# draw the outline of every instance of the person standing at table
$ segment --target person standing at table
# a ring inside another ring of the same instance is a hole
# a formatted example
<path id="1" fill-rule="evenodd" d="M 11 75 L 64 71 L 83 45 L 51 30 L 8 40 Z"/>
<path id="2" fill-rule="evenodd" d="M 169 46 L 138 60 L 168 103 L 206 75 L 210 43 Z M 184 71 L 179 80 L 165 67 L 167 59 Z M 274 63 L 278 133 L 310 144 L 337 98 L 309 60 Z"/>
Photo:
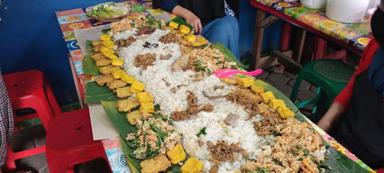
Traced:
<path id="1" fill-rule="evenodd" d="M 318 126 L 327 131 L 339 142 L 372 168 L 375 169 L 384 168 L 384 48 L 384 0 L 381 0 L 381 4 L 372 16 L 371 23 L 372 33 L 375 40 L 369 44 L 364 53 L 358 68 L 347 85 L 340 94 L 336 97 L 334 102 L 323 118 L 319 121 Z"/>
<path id="2" fill-rule="evenodd" d="M 185 19 L 187 23 L 192 26 L 196 34 L 201 34 L 211 42 L 214 43 L 221 43 L 227 47 L 238 59 L 240 58 L 239 47 L 239 31 L 238 22 L 232 9 L 234 2 L 233 0 L 154 0 L 154 7 L 157 8 L 158 7 L 164 10 L 181 17 Z"/>
<path id="3" fill-rule="evenodd" d="M 0 74 L 0 173 L 1 171 L 1 166 L 4 164 L 7 151 L 7 143 L 13 131 L 13 125 L 14 125 L 13 121 L 13 117 L 11 105 L 8 96 L 4 81 L 3 80 L 1 73 Z"/>

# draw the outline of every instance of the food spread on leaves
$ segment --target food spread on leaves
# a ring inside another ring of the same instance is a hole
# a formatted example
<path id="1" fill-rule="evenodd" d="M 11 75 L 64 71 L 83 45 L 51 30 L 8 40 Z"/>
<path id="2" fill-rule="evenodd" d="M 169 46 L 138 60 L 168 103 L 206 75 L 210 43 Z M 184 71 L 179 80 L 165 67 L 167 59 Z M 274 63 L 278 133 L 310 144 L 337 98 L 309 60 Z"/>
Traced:
<path id="1" fill-rule="evenodd" d="M 191 31 L 186 28 L 171 22 L 169 27 L 174 29 L 164 28 L 161 22 L 146 14 L 138 13 L 130 13 L 127 17 L 118 22 L 112 23 L 110 33 L 101 35 L 100 40 L 92 41 L 93 53 L 91 57 L 95 62 L 101 75 L 94 77 L 97 84 L 108 87 L 115 92 L 118 98 L 116 109 L 125 115 L 128 123 L 136 128 L 134 132 L 127 134 L 126 141 L 133 150 L 133 156 L 140 161 L 141 172 L 148 173 L 166 172 L 173 165 L 179 166 L 182 173 L 209 172 L 213 173 L 238 172 L 318 172 L 322 171 L 317 167 L 324 159 L 324 146 L 320 137 L 309 125 L 293 118 L 295 114 L 284 102 L 275 97 L 273 93 L 255 84 L 255 78 L 243 76 L 234 76 L 230 78 L 219 79 L 212 74 L 215 70 L 227 68 L 237 68 L 235 63 L 228 60 L 225 54 L 218 49 L 209 45 L 197 47 L 192 44 L 198 38 L 190 35 Z"/>

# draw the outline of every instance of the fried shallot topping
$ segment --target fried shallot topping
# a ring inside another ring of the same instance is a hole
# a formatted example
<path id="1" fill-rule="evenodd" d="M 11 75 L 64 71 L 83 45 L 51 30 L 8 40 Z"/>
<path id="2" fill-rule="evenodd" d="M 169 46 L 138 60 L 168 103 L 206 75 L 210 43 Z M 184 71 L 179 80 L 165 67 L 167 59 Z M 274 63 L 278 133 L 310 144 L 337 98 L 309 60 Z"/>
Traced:
<path id="1" fill-rule="evenodd" d="M 131 45 L 132 43 L 136 41 L 136 39 L 132 36 L 131 36 L 126 39 L 122 39 L 115 41 L 115 44 L 119 46 L 117 47 L 127 47 Z"/>
<path id="2" fill-rule="evenodd" d="M 135 59 L 134 64 L 136 67 L 140 67 L 144 69 L 145 69 L 149 66 L 152 66 L 153 64 L 156 60 L 156 55 L 153 53 L 146 53 L 148 54 L 138 55 Z"/>
<path id="3" fill-rule="evenodd" d="M 165 44 L 172 43 L 178 43 L 180 39 L 178 34 L 174 31 L 172 31 L 167 34 L 163 36 L 159 39 L 160 42 Z"/>
<path id="4" fill-rule="evenodd" d="M 238 159 L 239 155 L 240 154 L 244 155 L 242 156 L 244 157 L 248 156 L 247 155 L 246 151 L 242 148 L 240 147 L 240 143 L 235 143 L 229 144 L 224 141 L 220 140 L 215 144 L 209 141 L 207 143 L 209 153 L 210 152 L 212 160 L 219 163 L 228 161 L 233 162 Z"/>
<path id="5" fill-rule="evenodd" d="M 233 92 L 229 94 L 226 96 L 227 100 L 231 101 L 240 105 L 244 106 L 246 110 L 250 113 L 258 112 L 258 104 L 262 102 L 262 98 L 259 96 L 255 94 L 251 93 L 247 90 L 242 89 L 238 89 Z"/>
<path id="6" fill-rule="evenodd" d="M 200 112 L 204 111 L 205 112 L 212 112 L 214 108 L 211 104 L 203 104 L 201 105 L 197 104 L 197 97 L 192 92 L 188 92 L 187 99 L 188 107 L 186 110 L 182 111 L 176 111 L 171 113 L 171 118 L 176 121 L 182 121 L 190 118 L 196 115 Z"/>

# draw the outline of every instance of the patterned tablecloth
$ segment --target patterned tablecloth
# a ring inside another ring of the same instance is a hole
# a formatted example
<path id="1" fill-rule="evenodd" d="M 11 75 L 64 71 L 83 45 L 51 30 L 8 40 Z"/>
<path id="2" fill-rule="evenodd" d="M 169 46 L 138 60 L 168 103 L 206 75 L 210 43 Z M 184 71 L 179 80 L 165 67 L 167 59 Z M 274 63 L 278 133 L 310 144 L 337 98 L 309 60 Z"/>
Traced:
<path id="1" fill-rule="evenodd" d="M 83 8 L 77 8 L 79 9 L 74 9 L 56 12 L 57 19 L 63 34 L 64 41 L 66 42 L 67 48 L 69 52 L 69 57 L 72 64 L 73 68 L 74 75 L 80 96 L 80 98 L 84 99 L 84 88 L 87 76 L 84 74 L 82 66 L 83 55 L 77 43 L 74 32 L 75 29 L 84 29 L 102 25 L 104 24 L 88 18 Z M 107 139 L 102 141 L 109 163 L 113 173 L 130 173 L 127 162 L 121 148 L 120 141 L 119 137 L 114 139 Z M 156 10 L 150 9 L 149 12 L 153 15 L 157 17 L 166 20 L 170 20 L 175 16 L 160 10 Z M 134 2 L 131 0 L 134 3 L 140 3 L 147 7 L 151 7 L 151 1 L 140 1 Z"/>
<path id="2" fill-rule="evenodd" d="M 312 10 L 302 6 L 299 2 L 285 2 L 282 0 L 256 0 L 256 1 L 265 5 L 273 8 L 280 12 L 285 14 L 310 26 L 330 36 L 343 41 L 354 46 L 360 50 L 364 50 L 366 46 L 367 46 L 371 39 L 370 29 L 369 22 L 365 21 L 360 23 L 348 24 L 338 22 L 333 20 L 326 17 L 323 11 L 317 10 Z"/>
<path id="3" fill-rule="evenodd" d="M 84 84 L 86 80 L 82 67 L 83 56 L 77 43 L 74 33 L 74 29 L 83 29 L 98 26 L 104 24 L 88 18 L 84 10 L 80 8 L 76 9 L 55 12 L 59 23 L 70 55 L 70 59 L 74 68 L 74 70 L 80 93 L 82 98 L 84 98 Z M 350 30 L 349 34 L 340 34 L 345 38 L 352 38 L 352 35 L 355 35 L 354 39 L 364 38 L 368 39 L 368 31 L 364 30 L 366 24 L 347 25 L 338 23 L 325 18 L 325 17 L 318 13 L 310 12 L 300 12 L 308 10 L 301 7 L 294 7 L 290 8 L 286 8 L 283 12 L 289 13 L 293 16 L 302 20 L 311 21 L 316 25 L 315 23 L 320 27 L 328 26 L 327 22 L 331 22 L 334 27 L 338 29 L 329 29 L 328 27 L 330 33 L 336 33 L 336 30 L 344 29 L 345 31 Z M 103 140 L 102 142 L 109 160 L 110 165 L 114 173 L 130 173 L 128 166 L 120 146 L 120 139 L 116 138 L 117 139 L 111 139 Z M 365 168 L 373 172 L 373 171 L 355 156 L 322 130 L 313 124 L 311 125 L 335 148 Z M 172 19 L 174 16 L 163 11 L 150 9 L 149 12 L 157 18 L 168 20 Z M 321 22 L 313 22 L 312 18 L 307 16 L 321 16 L 319 21 L 326 24 L 320 24 Z M 266 0 L 262 3 L 273 5 L 276 0 Z M 342 25 L 342 28 L 337 26 Z M 361 32 L 357 32 L 358 29 Z"/>

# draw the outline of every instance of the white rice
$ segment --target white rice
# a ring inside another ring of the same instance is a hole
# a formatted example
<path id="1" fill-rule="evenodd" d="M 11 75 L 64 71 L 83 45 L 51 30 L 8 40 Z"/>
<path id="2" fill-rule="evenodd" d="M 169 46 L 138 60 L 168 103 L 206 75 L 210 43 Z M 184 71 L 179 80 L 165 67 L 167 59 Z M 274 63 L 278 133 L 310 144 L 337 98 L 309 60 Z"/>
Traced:
<path id="1" fill-rule="evenodd" d="M 197 98 L 198 104 L 209 103 L 214 106 L 213 112 L 201 112 L 193 118 L 188 120 L 177 122 L 173 122 L 176 128 L 183 136 L 183 145 L 187 153 L 198 158 L 204 162 L 204 172 L 208 172 L 211 166 L 212 166 L 208 159 L 209 155 L 207 148 L 206 142 L 210 141 L 215 143 L 219 140 L 223 140 L 230 144 L 239 142 L 241 147 L 245 149 L 250 154 L 251 158 L 257 157 L 261 150 L 259 144 L 265 139 L 257 135 L 252 123 L 258 119 L 248 120 L 248 115 L 241 106 L 235 104 L 223 98 L 215 99 L 209 99 L 202 94 L 202 91 L 217 85 L 225 86 L 224 90 L 227 91 L 233 90 L 231 86 L 226 85 L 213 75 L 196 82 L 191 79 L 195 72 L 189 71 L 181 71 L 171 72 L 171 65 L 181 56 L 180 47 L 176 44 L 165 44 L 158 42 L 158 39 L 170 31 L 157 29 L 154 33 L 142 37 L 128 47 L 120 49 L 119 56 L 125 60 L 125 70 L 146 85 L 145 90 L 151 93 L 154 97 L 155 103 L 159 104 L 164 114 L 168 115 L 177 110 L 182 110 L 186 109 L 187 105 L 186 99 L 187 91 L 193 92 Z M 134 67 L 134 59 L 138 54 L 155 53 L 157 58 L 153 66 L 149 66 L 144 72 L 141 68 Z M 245 160 L 241 158 L 233 163 L 226 162 L 221 164 L 218 172 L 223 173 L 237 171 Z M 239 115 L 239 119 L 234 127 L 228 126 L 222 121 L 231 113 Z M 134 32 L 127 31 L 115 35 L 114 39 L 123 38 L 128 38 Z M 159 47 L 149 49 L 142 46 L 145 42 L 153 43 L 157 43 Z M 206 134 L 199 137 L 195 136 L 204 126 L 206 129 Z M 160 55 L 166 55 L 171 54 L 171 58 L 167 60 L 160 60 Z M 182 85 L 174 94 L 171 89 L 181 85 Z M 198 140 L 203 141 L 205 145 L 199 146 Z M 167 86 L 165 81 L 171 85 Z"/>

